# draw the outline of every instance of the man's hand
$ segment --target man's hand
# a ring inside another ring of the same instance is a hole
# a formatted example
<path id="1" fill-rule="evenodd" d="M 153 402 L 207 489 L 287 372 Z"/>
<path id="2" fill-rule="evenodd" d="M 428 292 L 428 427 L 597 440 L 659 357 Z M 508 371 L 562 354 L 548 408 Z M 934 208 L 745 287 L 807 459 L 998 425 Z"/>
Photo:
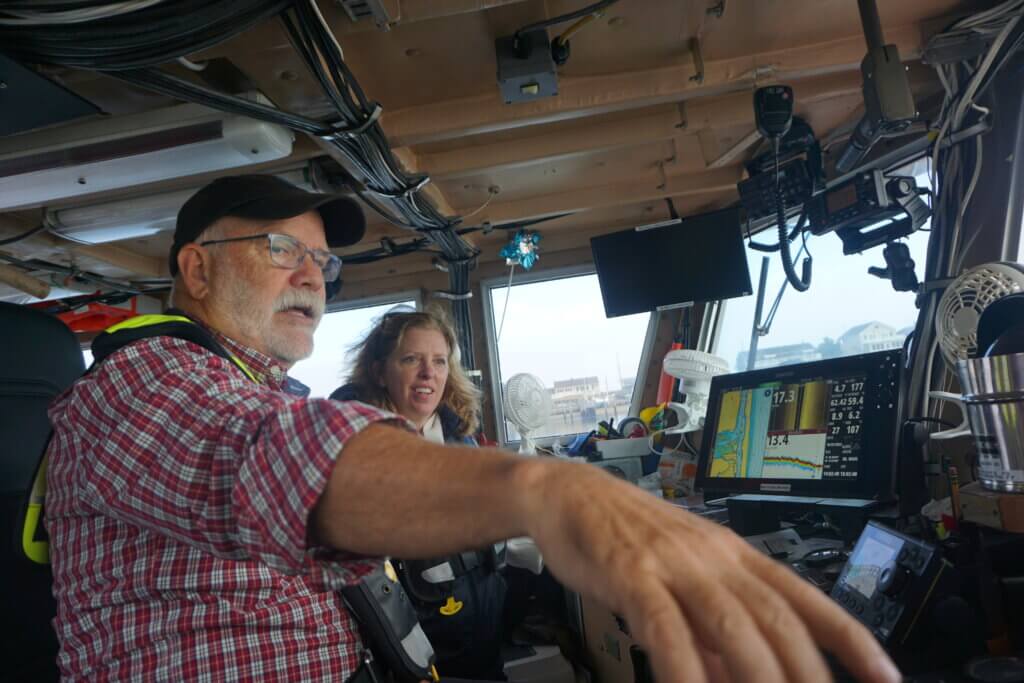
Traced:
<path id="1" fill-rule="evenodd" d="M 757 552 L 738 536 L 720 526 L 669 505 L 594 468 L 548 461 L 524 472 L 521 490 L 528 501 L 524 519 L 529 534 L 537 541 L 552 572 L 568 586 L 603 603 L 626 619 L 633 634 L 649 655 L 658 680 L 664 683 L 705 681 L 726 674 L 731 681 L 803 681 L 817 683 L 831 679 L 818 647 L 833 652 L 851 673 L 862 681 L 896 683 L 901 677 L 873 636 L 827 597 L 783 565 Z"/>
<path id="2" fill-rule="evenodd" d="M 311 537 L 338 549 L 414 559 L 432 557 L 485 546 L 505 538 L 527 535 L 535 539 L 553 573 L 572 589 L 600 601 L 625 618 L 640 644 L 648 651 L 659 683 L 700 682 L 724 672 L 736 682 L 806 681 L 816 683 L 830 679 L 818 647 L 834 652 L 853 675 L 870 683 L 895 683 L 900 676 L 870 633 L 817 590 L 786 567 L 762 555 L 730 531 L 674 507 L 594 467 L 546 458 L 526 458 L 492 450 L 441 446 L 387 425 L 372 425 L 348 440 L 311 519 Z"/>

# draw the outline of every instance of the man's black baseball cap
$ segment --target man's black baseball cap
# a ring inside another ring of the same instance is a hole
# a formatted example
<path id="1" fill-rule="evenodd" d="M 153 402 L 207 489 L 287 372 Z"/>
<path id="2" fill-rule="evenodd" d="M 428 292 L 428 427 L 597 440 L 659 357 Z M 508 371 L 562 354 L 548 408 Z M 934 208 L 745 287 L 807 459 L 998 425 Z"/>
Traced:
<path id="1" fill-rule="evenodd" d="M 238 175 L 218 178 L 201 189 L 186 201 L 178 213 L 172 246 L 169 255 L 169 267 L 172 277 L 178 273 L 177 256 L 183 246 L 196 240 L 205 229 L 221 218 L 228 216 L 259 220 L 281 220 L 295 217 L 314 209 L 322 216 L 328 247 L 341 247 L 357 243 L 365 233 L 365 217 L 359 204 L 350 197 L 333 194 L 318 194 L 308 192 L 272 175 Z"/>

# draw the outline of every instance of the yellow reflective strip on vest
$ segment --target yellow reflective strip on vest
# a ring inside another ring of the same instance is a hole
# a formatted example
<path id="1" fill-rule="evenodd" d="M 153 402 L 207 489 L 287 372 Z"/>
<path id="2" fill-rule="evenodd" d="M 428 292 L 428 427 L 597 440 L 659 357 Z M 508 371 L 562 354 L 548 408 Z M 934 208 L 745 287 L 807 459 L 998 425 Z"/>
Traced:
<path id="1" fill-rule="evenodd" d="M 188 317 L 175 315 L 153 314 L 147 314 L 131 318 L 107 328 L 104 332 L 113 333 L 126 329 L 136 329 L 148 326 L 174 322 L 181 322 L 193 325 L 197 324 Z M 253 383 L 262 384 L 243 361 L 226 349 L 224 349 L 232 361 Z"/>
<path id="2" fill-rule="evenodd" d="M 34 540 L 42 520 L 46 486 L 46 473 L 49 455 L 45 452 L 33 483 L 25 513 L 25 519 L 22 532 L 22 548 L 24 553 L 30 560 L 39 564 L 50 564 L 48 541 Z M 197 324 L 188 317 L 173 315 L 149 314 L 134 317 L 107 328 L 106 332 L 112 334 L 125 329 L 133 329 L 173 322 L 192 324 Z M 260 382 L 244 362 L 225 349 L 230 359 L 249 379 L 260 385 Z"/>
<path id="3" fill-rule="evenodd" d="M 30 560 L 39 564 L 49 564 L 49 549 L 47 541 L 35 540 L 36 532 L 42 522 L 42 515 L 46 484 L 46 474 L 48 459 L 48 453 L 44 455 L 33 483 L 29 498 L 29 502 L 26 510 L 22 536 L 22 550 Z"/>
<path id="4" fill-rule="evenodd" d="M 261 383 L 243 361 L 228 351 L 228 354 L 230 358 L 243 373 L 252 381 L 257 384 L 261 384 Z"/>
<path id="5" fill-rule="evenodd" d="M 112 333 L 126 329 L 134 329 L 146 326 L 172 322 L 182 322 L 192 324 L 196 324 L 192 320 L 184 316 L 156 314 L 146 314 L 127 319 L 104 330 L 108 333 Z"/>

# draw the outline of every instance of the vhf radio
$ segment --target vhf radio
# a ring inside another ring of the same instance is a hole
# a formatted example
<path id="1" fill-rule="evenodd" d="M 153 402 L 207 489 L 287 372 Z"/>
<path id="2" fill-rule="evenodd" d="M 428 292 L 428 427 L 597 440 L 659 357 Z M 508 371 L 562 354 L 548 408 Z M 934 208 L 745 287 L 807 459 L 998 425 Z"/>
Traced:
<path id="1" fill-rule="evenodd" d="M 786 208 L 787 220 L 799 214 L 807 203 L 821 203 L 814 195 L 824 188 L 824 176 L 822 168 L 820 147 L 810 126 L 798 116 L 794 116 L 790 130 L 781 140 L 778 174 Z M 777 224 L 775 158 L 772 152 L 759 155 L 744 165 L 749 177 L 737 184 L 741 203 L 746 212 L 750 231 L 754 233 Z M 816 213 L 813 209 L 810 218 Z"/>
<path id="2" fill-rule="evenodd" d="M 858 174 L 846 182 L 824 192 L 824 213 L 812 216 L 812 230 L 817 236 L 834 230 L 843 242 L 845 255 L 854 254 L 908 235 L 920 228 L 931 214 L 929 207 L 920 197 L 915 179 L 909 176 L 887 176 L 879 169 Z M 878 225 L 890 218 L 890 223 Z"/>
<path id="3" fill-rule="evenodd" d="M 952 568 L 933 545 L 906 536 L 872 521 L 866 526 L 831 592 L 832 598 L 870 630 L 883 645 L 889 646 L 905 642 L 927 606 L 939 582 Z"/>

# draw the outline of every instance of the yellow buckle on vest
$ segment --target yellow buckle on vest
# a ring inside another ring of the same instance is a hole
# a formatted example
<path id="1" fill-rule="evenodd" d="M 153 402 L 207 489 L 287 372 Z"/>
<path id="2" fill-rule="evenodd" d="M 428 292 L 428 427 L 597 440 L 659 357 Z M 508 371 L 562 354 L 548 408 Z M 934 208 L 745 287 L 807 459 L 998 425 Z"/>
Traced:
<path id="1" fill-rule="evenodd" d="M 456 601 L 453 596 L 449 596 L 446 604 L 439 608 L 439 612 L 445 616 L 452 616 L 458 613 L 463 607 L 464 603 L 460 601 Z"/>

